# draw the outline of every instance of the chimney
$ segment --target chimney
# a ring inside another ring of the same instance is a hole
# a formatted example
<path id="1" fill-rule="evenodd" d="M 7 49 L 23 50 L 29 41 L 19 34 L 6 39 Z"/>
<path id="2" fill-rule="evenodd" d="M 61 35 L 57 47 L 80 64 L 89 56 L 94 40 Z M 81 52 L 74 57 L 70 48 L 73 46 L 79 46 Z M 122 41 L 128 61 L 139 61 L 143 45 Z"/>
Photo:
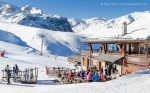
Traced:
<path id="1" fill-rule="evenodd" d="M 124 21 L 122 25 L 122 35 L 126 35 L 127 33 L 127 22 Z"/>

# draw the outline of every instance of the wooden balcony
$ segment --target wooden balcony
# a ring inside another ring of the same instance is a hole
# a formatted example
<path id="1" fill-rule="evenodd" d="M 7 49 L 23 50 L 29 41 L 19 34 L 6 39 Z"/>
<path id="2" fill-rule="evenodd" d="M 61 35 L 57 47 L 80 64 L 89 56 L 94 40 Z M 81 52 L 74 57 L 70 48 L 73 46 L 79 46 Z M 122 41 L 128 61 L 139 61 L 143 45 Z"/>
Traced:
<path id="1" fill-rule="evenodd" d="M 91 53 L 91 56 L 100 56 L 98 55 L 103 54 L 105 53 L 94 50 L 93 52 L 88 50 L 84 51 L 81 51 L 80 55 L 89 56 L 90 56 Z M 124 55 L 128 57 L 139 58 L 147 58 L 147 55 L 145 54 L 126 54 Z M 123 55 L 125 54 L 121 54 L 118 52 L 112 52 L 110 51 L 105 54 L 118 55 Z M 150 58 L 150 54 L 148 57 Z"/>

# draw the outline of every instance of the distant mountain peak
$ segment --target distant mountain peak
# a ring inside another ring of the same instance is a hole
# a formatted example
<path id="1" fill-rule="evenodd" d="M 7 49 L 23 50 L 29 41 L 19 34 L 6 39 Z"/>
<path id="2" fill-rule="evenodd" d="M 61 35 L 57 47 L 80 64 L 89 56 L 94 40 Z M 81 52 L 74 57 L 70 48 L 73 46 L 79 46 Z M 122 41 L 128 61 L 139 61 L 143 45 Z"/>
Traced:
<path id="1" fill-rule="evenodd" d="M 35 7 L 32 7 L 28 5 L 27 5 L 23 7 L 21 7 L 21 9 L 23 12 L 27 12 L 33 14 L 42 14 L 42 11 L 39 9 Z"/>
<path id="2" fill-rule="evenodd" d="M 116 36 L 121 35 L 122 30 L 122 26 L 123 22 L 127 22 L 128 28 L 128 32 L 127 30 L 128 34 L 125 36 L 134 37 L 138 37 L 142 38 L 144 37 L 145 39 L 145 36 L 150 35 L 150 33 L 147 32 L 150 27 L 149 28 L 150 22 L 149 24 L 150 20 L 150 13 L 149 11 L 146 11 L 142 12 L 135 12 L 125 15 L 124 15 L 120 17 L 108 20 L 104 18 L 98 17 L 96 17 L 88 19 L 84 19 L 81 21 L 75 20 L 69 21 L 70 23 L 72 22 L 77 24 L 71 24 L 74 31 L 75 32 L 83 34 L 87 36 L 95 37 L 98 38 L 96 37 L 111 36 Z M 137 35 L 138 32 L 141 35 Z M 134 34 L 136 34 L 136 36 L 134 36 L 132 35 Z M 142 34 L 144 33 L 149 33 L 147 34 Z M 132 33 L 133 33 L 133 34 L 130 34 Z"/>
<path id="3" fill-rule="evenodd" d="M 0 17 L 1 21 L 7 21 L 5 22 L 15 23 L 27 26 L 35 27 L 40 28 L 51 30 L 57 31 L 72 32 L 72 28 L 70 24 L 67 19 L 68 18 L 57 16 L 59 15 L 48 15 L 43 13 L 42 10 L 39 9 L 35 7 L 29 6 L 27 5 L 23 7 L 19 7 L 14 5 L 2 2 L 0 2 Z"/>
<path id="4" fill-rule="evenodd" d="M 0 8 L 0 9 L 1 14 L 6 14 L 6 15 L 10 13 L 19 12 L 20 12 L 20 11 L 19 7 L 9 4 L 5 3 L 1 3 Z"/>
<path id="5" fill-rule="evenodd" d="M 94 17 L 89 19 L 84 19 L 87 21 L 107 21 L 107 19 L 103 17 Z"/>

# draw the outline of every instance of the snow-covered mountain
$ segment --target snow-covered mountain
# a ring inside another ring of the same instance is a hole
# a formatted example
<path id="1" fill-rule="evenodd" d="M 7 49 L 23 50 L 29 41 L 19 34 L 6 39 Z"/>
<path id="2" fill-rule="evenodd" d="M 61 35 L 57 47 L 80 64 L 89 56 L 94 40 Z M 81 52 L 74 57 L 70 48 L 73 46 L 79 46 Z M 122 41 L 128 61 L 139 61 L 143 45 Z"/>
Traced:
<path id="1" fill-rule="evenodd" d="M 71 32 L 54 31 L 50 30 L 43 29 L 30 27 L 16 24 L 5 22 L 0 22 L 0 41 L 2 41 L 19 45 L 26 47 L 30 47 L 36 50 L 40 51 L 41 49 L 41 44 L 42 40 L 41 35 L 46 36 L 43 39 L 43 52 L 46 53 L 50 53 L 54 55 L 65 56 L 69 56 L 73 54 L 74 53 L 79 53 L 80 49 L 83 47 L 80 41 L 80 39 L 82 39 L 83 38 Z"/>
<path id="2" fill-rule="evenodd" d="M 146 12 L 136 12 L 129 14 L 116 18 L 108 20 L 107 20 L 104 18 L 99 18 L 85 19 L 81 20 L 77 19 L 68 19 L 73 28 L 72 29 L 77 33 L 83 34 L 89 37 L 101 37 L 112 36 L 116 36 L 121 35 L 122 29 L 122 24 L 125 20 L 127 22 L 128 26 L 128 34 L 124 36 L 126 37 L 141 38 L 145 38 L 150 35 L 150 31 L 149 33 L 150 27 L 150 12 L 148 11 L 144 11 Z"/>
<path id="3" fill-rule="evenodd" d="M 3 21 L 9 22 L 11 23 L 15 23 L 28 26 L 41 28 L 51 30 L 57 31 L 72 32 L 72 30 L 71 26 L 68 21 L 67 18 L 58 16 L 56 15 L 49 15 L 45 14 L 39 9 L 35 7 L 28 6 L 20 7 L 9 4 L 8 3 L 0 2 L 0 20 Z"/>
<path id="4" fill-rule="evenodd" d="M 72 27 L 72 29 L 75 30 L 73 31 L 77 33 L 82 31 L 86 29 L 88 29 L 89 26 L 93 25 L 102 24 L 108 21 L 104 18 L 94 17 L 95 18 L 87 19 L 83 19 L 71 18 L 67 20 L 70 22 L 70 23 Z"/>

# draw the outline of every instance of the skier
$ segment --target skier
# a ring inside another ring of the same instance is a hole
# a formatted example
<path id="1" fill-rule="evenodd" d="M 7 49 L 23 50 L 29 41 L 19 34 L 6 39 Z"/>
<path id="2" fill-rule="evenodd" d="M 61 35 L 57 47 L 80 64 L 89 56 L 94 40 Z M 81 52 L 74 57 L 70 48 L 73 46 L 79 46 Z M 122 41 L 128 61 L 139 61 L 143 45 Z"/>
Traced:
<path id="1" fill-rule="evenodd" d="M 4 57 L 5 53 L 5 51 L 1 52 L 1 57 Z"/>
<path id="2" fill-rule="evenodd" d="M 9 65 L 8 64 L 5 68 L 6 76 L 6 78 L 9 85 L 10 83 L 11 71 Z"/>
<path id="3" fill-rule="evenodd" d="M 19 68 L 17 64 L 15 64 L 15 72 L 18 78 L 18 76 Z"/>
<path id="4" fill-rule="evenodd" d="M 16 63 L 13 67 L 13 69 L 14 81 L 16 81 L 18 76 L 19 68 L 17 64 Z"/>
<path id="5" fill-rule="evenodd" d="M 13 78 L 14 76 L 13 81 L 16 81 L 16 75 L 15 70 L 16 72 L 15 64 L 13 67 Z"/>

